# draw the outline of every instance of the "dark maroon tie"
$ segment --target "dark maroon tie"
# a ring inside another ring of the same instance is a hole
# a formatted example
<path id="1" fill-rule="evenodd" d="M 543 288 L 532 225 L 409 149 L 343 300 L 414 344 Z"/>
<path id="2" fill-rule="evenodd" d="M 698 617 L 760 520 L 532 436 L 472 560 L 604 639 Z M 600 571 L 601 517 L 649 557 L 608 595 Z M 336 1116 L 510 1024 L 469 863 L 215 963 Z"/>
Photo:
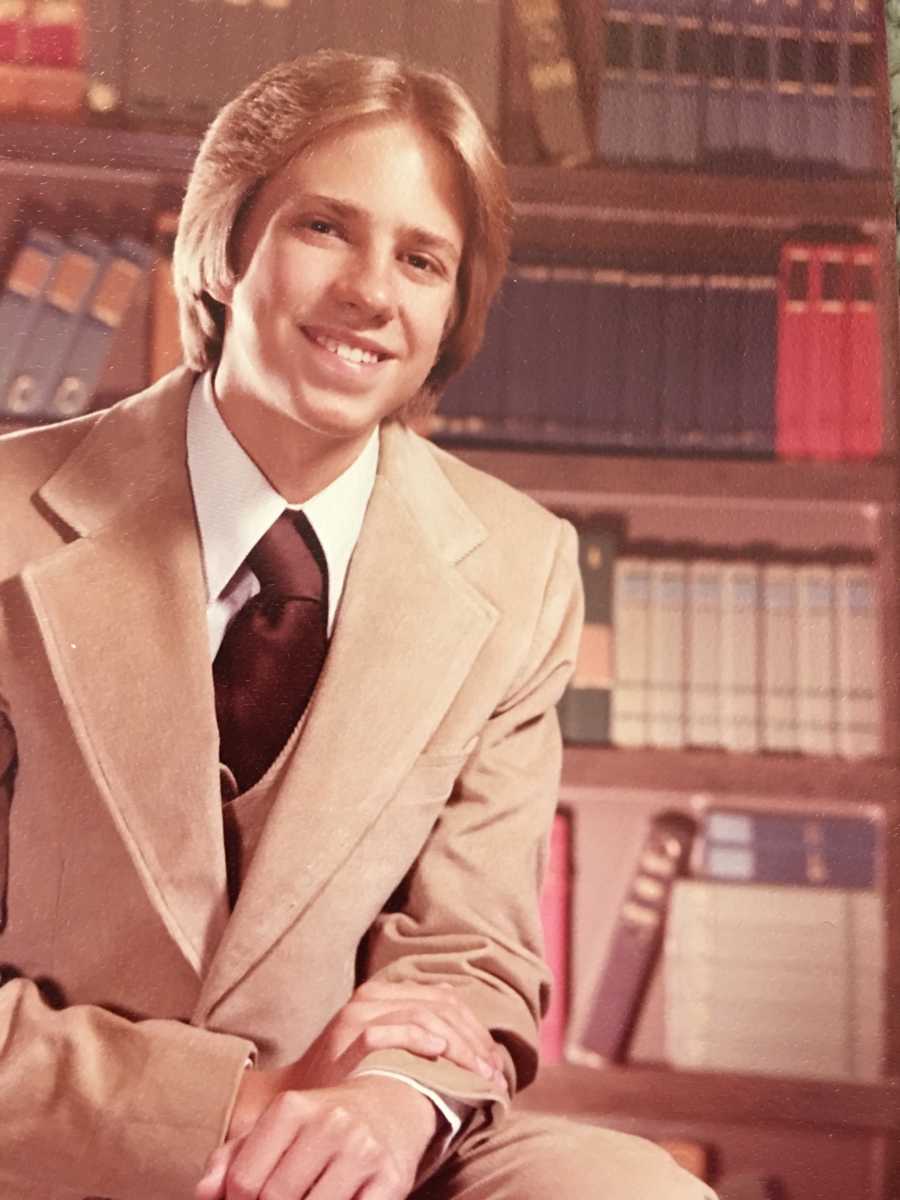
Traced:
<path id="1" fill-rule="evenodd" d="M 220 738 L 220 759 L 232 772 L 241 793 L 254 785 L 263 775 L 285 745 L 305 709 L 324 663 L 327 641 L 327 567 L 321 546 L 307 518 L 301 512 L 284 512 L 247 556 L 247 564 L 260 581 L 260 592 L 243 606 L 230 623 L 213 664 L 216 712 Z"/>

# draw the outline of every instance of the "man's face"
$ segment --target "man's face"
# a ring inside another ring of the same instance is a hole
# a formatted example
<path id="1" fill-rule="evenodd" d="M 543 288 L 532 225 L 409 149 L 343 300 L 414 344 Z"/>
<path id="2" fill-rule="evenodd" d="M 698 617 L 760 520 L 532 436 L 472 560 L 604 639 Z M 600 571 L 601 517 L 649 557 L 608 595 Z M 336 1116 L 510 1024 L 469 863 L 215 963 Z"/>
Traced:
<path id="1" fill-rule="evenodd" d="M 237 282 L 224 299 L 228 310 L 220 373 L 227 386 L 226 406 L 261 405 L 278 410 L 315 435 L 362 442 L 381 419 L 397 410 L 419 390 L 435 361 L 456 293 L 456 279 L 464 238 L 464 208 L 455 166 L 447 151 L 421 129 L 402 119 L 376 119 L 351 126 L 324 137 L 296 156 L 262 186 L 239 230 L 236 248 Z"/>

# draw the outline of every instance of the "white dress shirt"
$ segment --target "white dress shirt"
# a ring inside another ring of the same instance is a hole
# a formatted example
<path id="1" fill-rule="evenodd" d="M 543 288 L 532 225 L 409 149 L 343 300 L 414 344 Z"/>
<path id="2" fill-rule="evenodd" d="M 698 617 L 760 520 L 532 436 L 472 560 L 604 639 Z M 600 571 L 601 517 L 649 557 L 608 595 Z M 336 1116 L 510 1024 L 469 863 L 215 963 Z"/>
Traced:
<path id="1" fill-rule="evenodd" d="M 333 628 L 352 554 L 357 542 L 374 484 L 378 461 L 379 439 L 377 427 L 354 462 L 328 486 L 300 505 L 291 505 L 276 491 L 231 433 L 216 406 L 211 374 L 198 376 L 190 397 L 187 415 L 187 463 L 199 531 L 207 593 L 207 616 L 210 662 L 215 658 L 229 621 L 259 589 L 259 582 L 244 562 L 251 549 L 286 508 L 303 511 L 319 539 L 328 567 L 328 635 Z M 362 1073 L 387 1075 L 400 1079 L 428 1097 L 449 1124 L 449 1139 L 457 1134 L 469 1106 L 461 1105 L 458 1113 L 447 1100 L 407 1076 L 379 1069 Z"/>

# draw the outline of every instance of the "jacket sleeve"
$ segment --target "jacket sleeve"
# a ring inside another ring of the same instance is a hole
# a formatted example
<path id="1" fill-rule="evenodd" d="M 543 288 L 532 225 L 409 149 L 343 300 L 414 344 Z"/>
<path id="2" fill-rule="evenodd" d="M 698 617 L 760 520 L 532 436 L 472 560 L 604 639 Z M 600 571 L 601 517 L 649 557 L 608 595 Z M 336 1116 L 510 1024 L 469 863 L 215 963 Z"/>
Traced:
<path id="1" fill-rule="evenodd" d="M 195 1028 L 174 1020 L 133 1021 L 94 1005 L 56 1008 L 45 982 L 21 977 L 16 969 L 0 965 L 0 1195 L 61 1192 L 126 1200 L 188 1199 L 203 1172 L 206 1159 L 223 1138 L 243 1068 L 256 1049 L 244 1039 Z M 15 737 L 0 708 L 0 816 L 8 812 L 15 778 Z M 5 894 L 7 821 L 0 842 L 0 898 Z"/>
<path id="2" fill-rule="evenodd" d="M 583 597 L 577 558 L 577 539 L 573 528 L 562 520 L 529 649 L 512 685 L 485 724 L 435 828 L 389 911 L 380 916 L 369 939 L 366 976 L 452 982 L 506 1053 L 510 1092 L 530 1082 L 537 1069 L 537 1026 L 549 1000 L 549 973 L 544 965 L 538 901 L 561 770 L 561 741 L 555 707 L 573 670 L 583 618 Z M 489 1110 L 488 1101 L 504 1103 L 492 1085 L 445 1060 L 431 1062 L 401 1051 L 380 1051 L 368 1056 L 359 1067 L 380 1066 L 400 1070 L 443 1094 Z"/>

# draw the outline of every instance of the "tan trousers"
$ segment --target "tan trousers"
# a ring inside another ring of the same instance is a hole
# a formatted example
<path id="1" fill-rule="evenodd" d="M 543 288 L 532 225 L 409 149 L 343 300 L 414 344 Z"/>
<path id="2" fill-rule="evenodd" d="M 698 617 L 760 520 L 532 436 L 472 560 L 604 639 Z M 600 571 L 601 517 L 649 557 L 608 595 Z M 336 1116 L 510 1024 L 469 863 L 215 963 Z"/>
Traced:
<path id="1" fill-rule="evenodd" d="M 645 1139 L 564 1118 L 513 1113 L 501 1124 L 471 1138 L 463 1148 L 413 1194 L 413 1200 L 716 1200 L 713 1190 L 676 1164 L 668 1153 Z"/>

